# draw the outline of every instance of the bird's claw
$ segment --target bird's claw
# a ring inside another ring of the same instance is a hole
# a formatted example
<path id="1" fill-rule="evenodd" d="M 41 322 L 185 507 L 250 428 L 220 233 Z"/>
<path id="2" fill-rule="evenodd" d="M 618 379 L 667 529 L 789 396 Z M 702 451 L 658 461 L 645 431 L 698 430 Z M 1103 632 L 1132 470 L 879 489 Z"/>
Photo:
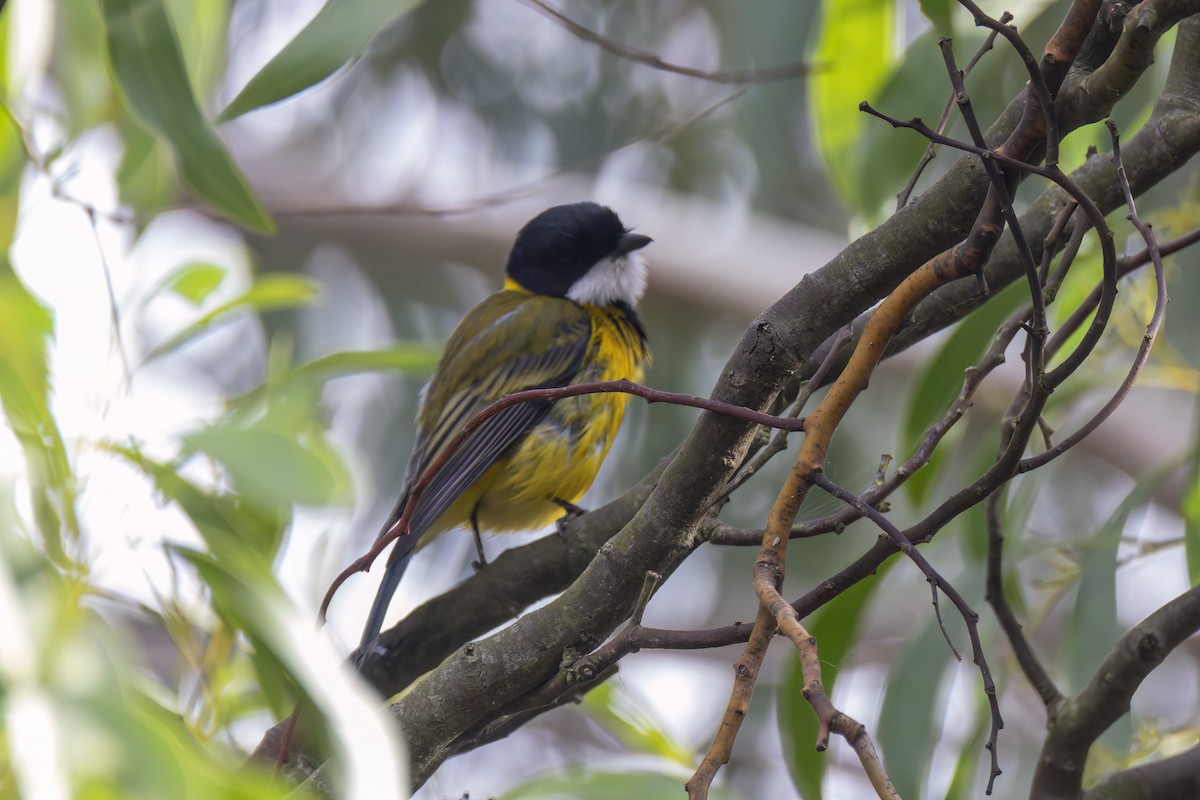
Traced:
<path id="1" fill-rule="evenodd" d="M 558 499 L 554 499 L 553 502 L 561 507 L 565 512 L 563 516 L 556 520 L 555 525 L 556 532 L 560 539 L 566 540 L 567 531 L 571 522 L 575 519 L 588 512 L 586 509 L 572 503 Z"/>

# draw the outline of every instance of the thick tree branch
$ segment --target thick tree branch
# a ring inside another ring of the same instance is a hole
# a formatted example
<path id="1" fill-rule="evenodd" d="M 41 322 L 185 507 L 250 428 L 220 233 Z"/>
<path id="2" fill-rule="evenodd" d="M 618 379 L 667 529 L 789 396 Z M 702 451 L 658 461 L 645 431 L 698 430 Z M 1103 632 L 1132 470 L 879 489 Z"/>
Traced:
<path id="1" fill-rule="evenodd" d="M 1200 148 L 1200 18 L 1194 16 L 1181 21 L 1167 81 L 1147 123 L 1123 147 L 1124 159 L 1134 197 L 1140 196 L 1189 161 Z M 1001 289 L 1025 274 L 1011 236 L 1003 236 L 983 274 L 994 294 L 982 297 L 973 285 L 960 284 L 943 287 L 916 308 L 888 349 L 889 354 L 901 351 L 963 318 Z M 967 173 L 976 192 L 988 184 L 977 158 L 960 159 L 945 177 L 865 238 L 890 243 L 903 254 L 927 239 L 919 235 L 910 241 L 893 240 L 890 222 L 898 224 L 921 209 L 944 215 L 945 226 L 937 230 L 966 230 L 960 209 L 935 206 L 931 194 L 967 199 Z M 1113 166 L 1107 158 L 1093 157 L 1070 175 L 1072 179 L 1106 215 L 1125 203 Z M 1042 243 L 1062 208 L 1071 199 L 1062 188 L 1052 187 L 1044 191 L 1020 219 L 1036 259 L 1042 257 Z M 798 378 L 811 377 L 829 349 L 823 345 L 806 360 Z M 996 142 L 998 130 L 1017 113 L 1012 105 L 986 135 L 989 142 Z M 1058 122 L 1064 134 L 1083 122 L 1062 114 Z M 876 253 L 881 271 L 893 269 L 895 258 L 886 253 Z M 1073 92 L 1069 76 L 1058 96 L 1059 104 Z M 868 314 L 854 320 L 855 337 L 860 336 Z M 1101 117 L 1112 109 L 1112 102 L 1094 109 Z M 1078 59 L 1102 57 L 1106 55 L 1101 48 Z"/>
<path id="2" fill-rule="evenodd" d="M 1098 737 L 1129 710 L 1131 697 L 1148 675 L 1184 640 L 1200 629 L 1200 586 L 1196 586 L 1163 606 L 1121 637 L 1081 692 L 1051 709 L 1047 738 L 1043 746 L 1030 795 L 1041 800 L 1076 800 L 1080 797 L 1083 771 L 1088 751 Z"/>
<path id="3" fill-rule="evenodd" d="M 1200 796 L 1200 745 L 1178 755 L 1118 772 L 1107 777 L 1094 787 L 1083 794 L 1083 800 L 1194 800 Z"/>
<path id="4" fill-rule="evenodd" d="M 1183 19 L 1200 12 L 1200 4 L 1195 0 L 1147 0 L 1133 7 L 1123 19 L 1122 32 L 1111 55 L 1096 69 L 1089 73 L 1078 73 L 1066 88 L 1070 89 L 1058 102 L 1059 113 L 1079 124 L 1096 122 L 1106 117 L 1112 107 L 1154 62 L 1154 50 L 1161 37 Z M 1115 11 L 1113 15 L 1101 18 L 1104 24 L 1111 25 L 1117 18 Z"/>
<path id="5" fill-rule="evenodd" d="M 551 534 L 524 546 L 504 551 L 481 570 L 452 590 L 417 607 L 402 621 L 381 635 L 377 651 L 381 654 L 364 662 L 364 674 L 384 697 L 394 696 L 461 646 L 514 618 L 531 605 L 566 588 L 584 570 L 601 546 L 626 524 L 646 500 L 666 465 L 665 458 L 654 471 L 618 499 L 569 521 L 565 535 Z"/>
<path id="6" fill-rule="evenodd" d="M 529 614 L 494 637 L 459 650 L 392 708 L 409 734 L 417 779 L 422 780 L 450 753 L 460 732 L 481 727 L 508 703 L 535 690 L 558 673 L 565 655 L 590 651 L 626 619 L 647 569 L 667 575 L 700 543 L 703 518 L 746 451 L 755 430 L 751 424 L 705 413 L 632 520 L 599 554 L 580 579 L 552 604 Z M 962 158 L 941 181 L 878 229 L 854 243 L 819 272 L 806 278 L 748 328 L 713 392 L 716 399 L 757 409 L 771 408 L 783 386 L 796 375 L 801 363 L 825 338 L 890 291 L 915 267 L 964 237 L 988 184 L 976 157 Z M 1196 98 L 1183 102 L 1188 77 L 1179 78 L 1180 65 L 1200 51 L 1193 42 L 1189 56 L 1182 56 L 1186 31 L 1196 28 L 1189 19 L 1181 28 L 1171 81 L 1149 124 L 1143 146 L 1135 136 L 1124 152 L 1136 193 L 1182 165 L 1200 143 Z M 895 550 L 885 541 L 795 604 L 799 615 L 869 574 Z M 1091 182 L 1083 187 L 1100 198 L 1119 193 L 1112 169 L 1097 169 L 1094 161 L 1082 169 Z M 1024 92 L 987 136 L 991 143 L 1005 138 L 1028 101 Z M 1021 219 L 1035 249 L 1065 201 L 1058 192 L 1041 228 Z M 908 532 L 915 541 L 932 535 L 958 504 L 952 504 L 930 523 Z M 1003 286 L 989 272 L 989 284 Z"/>

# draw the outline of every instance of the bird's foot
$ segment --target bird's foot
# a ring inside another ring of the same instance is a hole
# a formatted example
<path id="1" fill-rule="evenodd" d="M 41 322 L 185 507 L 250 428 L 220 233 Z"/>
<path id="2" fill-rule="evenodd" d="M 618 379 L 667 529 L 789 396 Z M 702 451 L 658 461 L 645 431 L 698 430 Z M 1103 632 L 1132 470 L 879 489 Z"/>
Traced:
<path id="1" fill-rule="evenodd" d="M 555 522 L 556 533 L 561 539 L 566 540 L 567 529 L 572 521 L 582 515 L 587 513 L 587 509 L 581 507 L 575 504 L 559 499 L 553 499 L 552 502 L 564 509 L 565 514 Z"/>
<path id="2" fill-rule="evenodd" d="M 481 537 L 475 516 L 473 514 L 472 519 L 472 526 L 477 554 L 477 560 L 471 561 L 471 566 L 474 572 L 478 573 L 489 564 L 485 554 Z"/>

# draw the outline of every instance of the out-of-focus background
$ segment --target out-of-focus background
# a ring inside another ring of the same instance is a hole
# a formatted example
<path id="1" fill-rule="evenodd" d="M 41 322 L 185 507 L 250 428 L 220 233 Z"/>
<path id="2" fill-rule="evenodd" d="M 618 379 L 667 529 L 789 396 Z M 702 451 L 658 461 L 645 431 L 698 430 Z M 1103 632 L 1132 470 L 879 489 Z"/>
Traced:
<path id="1" fill-rule="evenodd" d="M 38 798 L 173 796 L 167 788 L 210 781 L 207 797 L 274 796 L 283 790 L 236 774 L 239 757 L 302 691 L 330 717 L 346 797 L 383 773 L 399 775 L 399 751 L 338 659 L 353 646 L 378 575 L 355 576 L 338 594 L 322 634 L 308 624 L 333 576 L 369 546 L 401 486 L 417 393 L 462 313 L 498 287 L 513 234 L 541 208 L 593 198 L 654 239 L 644 317 L 656 359 L 646 383 L 665 390 L 707 394 L 745 327 L 769 303 L 891 212 L 925 142 L 856 112 L 861 98 L 898 117 L 937 120 L 949 90 L 935 39 L 950 32 L 963 62 L 984 39 L 967 16 L 946 5 L 937 30 L 915 2 L 738 3 L 731 0 L 565 2 L 555 8 L 627 50 L 612 54 L 521 0 L 366 3 L 302 0 L 17 0 L 0 17 L 5 68 L 1 182 L 7 264 L 0 274 L 0 383 L 8 424 L 0 428 L 0 626 L 14 634 L 0 651 L 0 792 Z M 1198 333 L 1194 316 L 1176 313 L 1133 400 L 1070 460 L 1017 482 L 1009 503 L 1021 613 L 1067 685 L 1076 689 L 1117 634 L 1188 586 L 1181 504 L 1195 486 Z M 736 648 L 686 653 L 639 652 L 581 705 L 546 715 L 505 741 L 447 762 L 418 798 L 675 796 L 710 740 L 726 698 Z M 812 622 L 821 640 L 848 640 L 828 664 L 836 702 L 873 731 L 903 797 L 979 797 L 986 777 L 986 708 L 974 669 L 943 646 L 923 578 L 902 562 Z M 847 747 L 811 754 L 794 655 L 777 646 L 720 789 L 728 797 L 864 797 L 864 778 Z M 907 456 L 921 429 L 947 406 L 986 332 L 976 329 L 969 359 L 939 337 L 888 363 L 838 435 L 829 470 L 843 486 L 866 487 L 885 453 Z M 649 605 L 648 625 L 699 629 L 754 617 L 750 548 L 705 547 L 692 556 Z M 1200 649 L 1182 647 L 1107 743 L 1101 771 L 1196 743 Z M 634 484 L 688 434 L 695 411 L 636 402 L 585 506 L 600 505 Z M 996 444 L 981 435 L 1004 409 L 1022 373 L 1015 356 L 985 391 L 933 477 L 892 504 L 902 522 L 981 471 Z M 988 618 L 984 630 L 1006 712 L 1000 797 L 1019 797 L 1030 780 L 1044 718 Z M 1140 337 L 1152 296 L 1143 276 L 1125 285 L 1102 371 L 1081 377 L 1053 411 L 1065 430 L 1103 402 Z M 448 534 L 417 558 L 393 605 L 391 620 L 470 574 L 471 537 Z M 796 597 L 861 553 L 877 534 L 863 525 L 794 546 L 785 594 Z M 980 519 L 967 514 L 926 551 L 982 611 Z M 997 46 L 967 82 L 979 117 L 991 120 L 1026 81 L 1019 58 Z M 1139 202 L 1164 235 L 1196 226 L 1197 171 L 1189 166 Z M 722 519 L 760 528 L 789 458 L 784 453 L 733 498 Z M 1170 45 L 1114 116 L 1130 134 L 1147 115 L 1169 63 Z M 1067 3 L 1031 1 L 1006 6 L 1035 50 L 1054 29 Z M 637 50 L 696 70 L 749 73 L 809 64 L 780 80 L 707 80 L 638 63 Z M 1193 252 L 1172 263 L 1172 311 L 1199 300 Z M 1064 143 L 1064 169 L 1108 134 L 1087 128 Z M 307 59 L 269 67 L 296 37 L 315 36 Z M 288 75 L 306 81 L 328 57 L 330 78 L 282 94 Z M 1084 252 L 1091 271 L 1063 293 L 1079 298 L 1098 274 L 1098 255 Z M 134 774 L 152 756 L 181 765 L 174 775 Z M 925 189 L 954 159 L 941 152 L 916 187 Z M 487 539 L 490 553 L 542 534 Z M 801 511 L 814 518 L 835 508 L 827 502 Z"/>

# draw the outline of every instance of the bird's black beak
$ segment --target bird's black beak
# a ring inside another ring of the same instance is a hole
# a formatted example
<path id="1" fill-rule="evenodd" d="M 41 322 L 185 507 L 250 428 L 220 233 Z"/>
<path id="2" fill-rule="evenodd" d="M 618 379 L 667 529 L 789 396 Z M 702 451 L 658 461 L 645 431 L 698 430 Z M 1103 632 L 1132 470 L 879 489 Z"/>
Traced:
<path id="1" fill-rule="evenodd" d="M 654 241 L 649 237 L 641 234 L 633 233 L 625 233 L 621 237 L 612 255 L 619 257 L 642 248 Z"/>

